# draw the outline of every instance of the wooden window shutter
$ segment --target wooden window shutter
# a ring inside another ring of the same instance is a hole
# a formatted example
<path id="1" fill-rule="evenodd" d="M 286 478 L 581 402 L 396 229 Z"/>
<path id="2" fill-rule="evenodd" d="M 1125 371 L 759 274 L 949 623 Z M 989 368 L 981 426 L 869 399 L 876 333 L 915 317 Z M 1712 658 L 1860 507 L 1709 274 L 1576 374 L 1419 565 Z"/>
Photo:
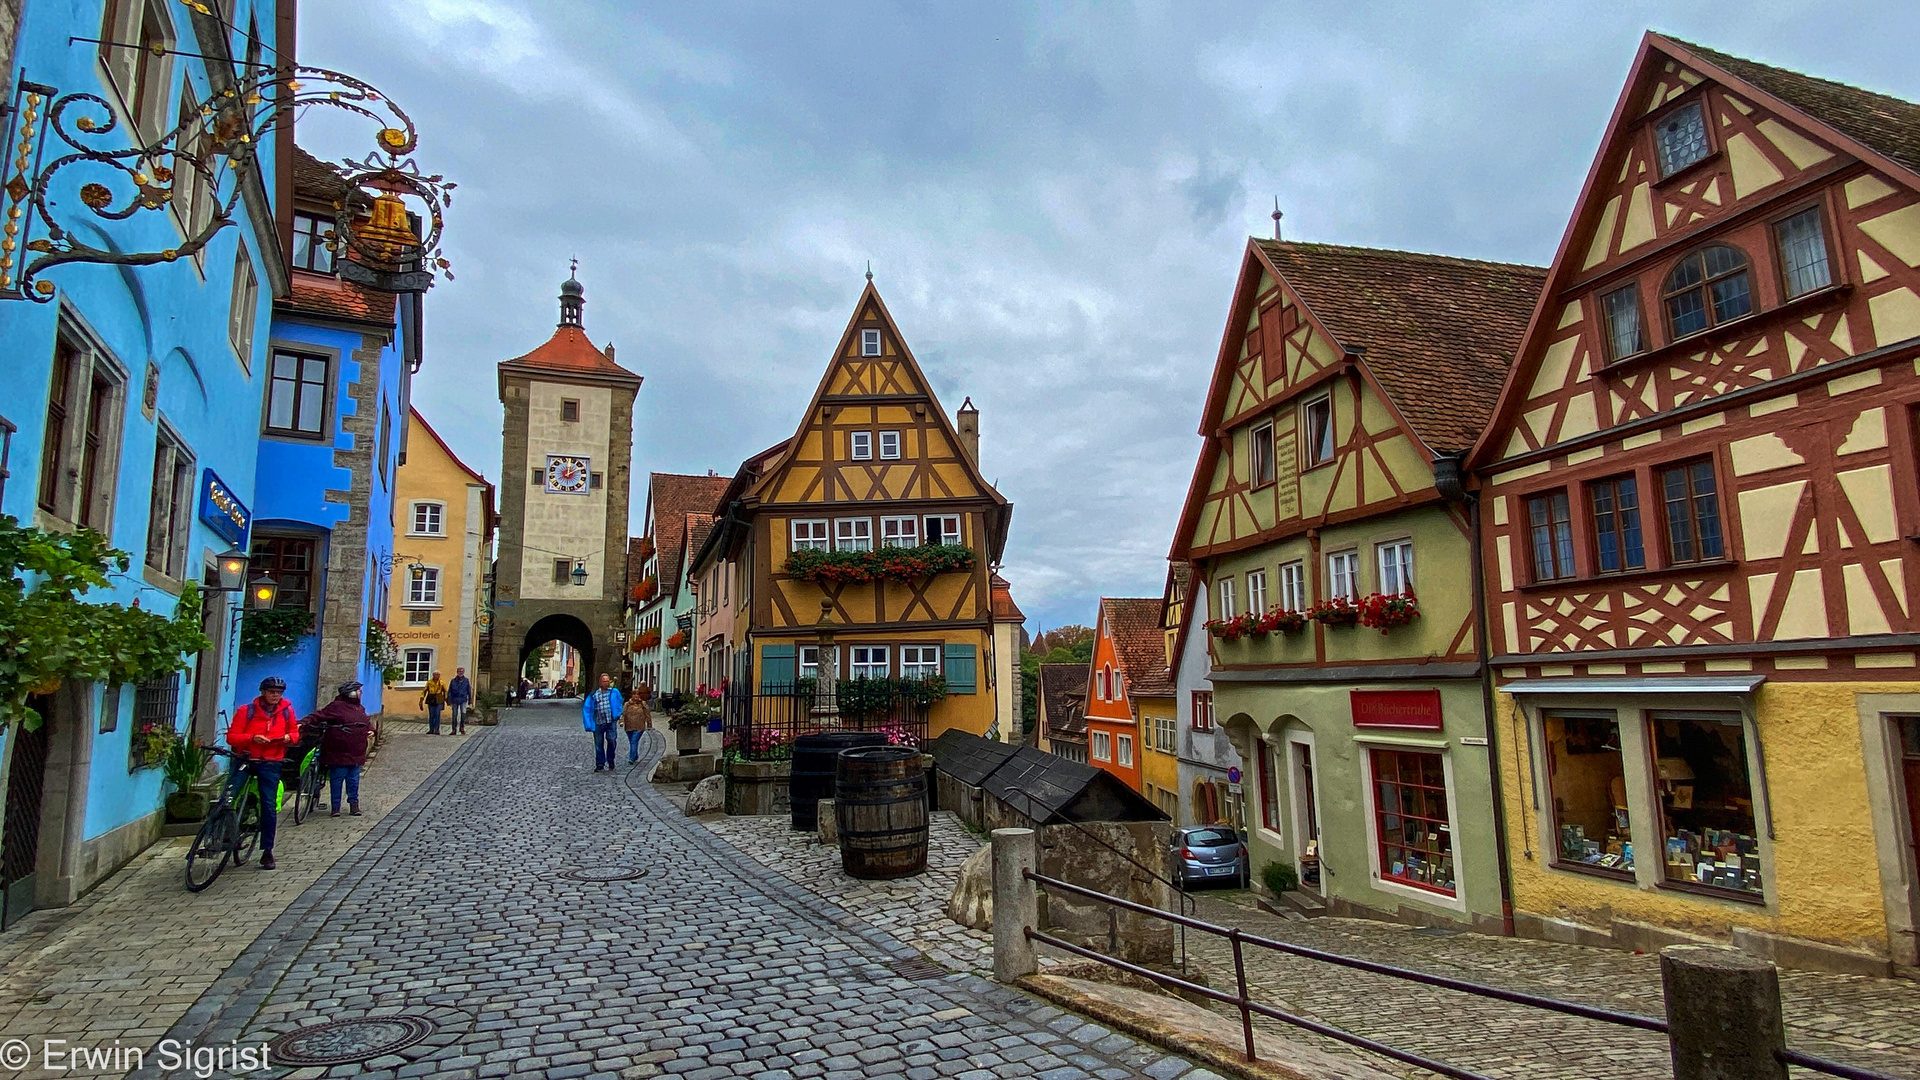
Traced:
<path id="1" fill-rule="evenodd" d="M 944 647 L 944 676 L 950 694 L 977 694 L 977 677 L 976 646 L 969 644 L 965 645 L 949 644 Z"/>
<path id="2" fill-rule="evenodd" d="M 790 644 L 784 645 L 765 645 L 761 651 L 761 669 L 760 690 L 761 694 L 789 692 L 796 680 L 796 647 Z"/>
<path id="3" fill-rule="evenodd" d="M 1282 310 L 1278 303 L 1262 309 L 1260 320 L 1263 376 L 1266 382 L 1270 386 L 1282 381 L 1286 375 L 1285 364 L 1284 331 L 1282 325 Z"/>

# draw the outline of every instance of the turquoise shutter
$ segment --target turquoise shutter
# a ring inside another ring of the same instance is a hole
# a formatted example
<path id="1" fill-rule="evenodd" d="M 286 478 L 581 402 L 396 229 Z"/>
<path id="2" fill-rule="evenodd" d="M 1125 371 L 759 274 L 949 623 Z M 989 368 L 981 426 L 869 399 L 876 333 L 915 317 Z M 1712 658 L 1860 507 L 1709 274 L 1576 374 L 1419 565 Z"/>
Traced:
<path id="1" fill-rule="evenodd" d="M 761 652 L 761 671 L 760 690 L 761 694 L 790 692 L 796 680 L 796 650 L 794 645 L 765 645 Z"/>
<path id="2" fill-rule="evenodd" d="M 977 694 L 977 682 L 976 647 L 972 645 L 956 645 L 950 644 L 944 647 L 944 674 L 950 694 Z"/>

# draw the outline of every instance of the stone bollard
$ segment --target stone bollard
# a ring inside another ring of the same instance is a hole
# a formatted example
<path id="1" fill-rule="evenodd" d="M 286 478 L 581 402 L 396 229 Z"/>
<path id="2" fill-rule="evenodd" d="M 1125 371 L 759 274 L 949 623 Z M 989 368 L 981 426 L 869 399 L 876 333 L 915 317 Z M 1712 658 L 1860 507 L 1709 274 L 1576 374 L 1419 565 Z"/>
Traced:
<path id="1" fill-rule="evenodd" d="M 1776 1054 L 1786 1046 L 1777 971 L 1770 962 L 1726 946 L 1683 944 L 1662 948 L 1660 956 L 1674 1080 L 1786 1080 L 1788 1071 Z"/>
<path id="2" fill-rule="evenodd" d="M 1034 830 L 1021 828 L 995 829 L 991 834 L 992 866 L 994 977 L 1004 983 L 1038 972 L 1038 964 L 1034 944 L 1025 935 L 1025 930 L 1037 928 L 1038 908 L 1036 884 L 1023 876 L 1037 867 L 1037 838 Z"/>
<path id="3" fill-rule="evenodd" d="M 838 845 L 837 819 L 834 799 L 820 799 L 817 804 L 817 818 L 816 825 L 818 842 L 824 845 Z"/>

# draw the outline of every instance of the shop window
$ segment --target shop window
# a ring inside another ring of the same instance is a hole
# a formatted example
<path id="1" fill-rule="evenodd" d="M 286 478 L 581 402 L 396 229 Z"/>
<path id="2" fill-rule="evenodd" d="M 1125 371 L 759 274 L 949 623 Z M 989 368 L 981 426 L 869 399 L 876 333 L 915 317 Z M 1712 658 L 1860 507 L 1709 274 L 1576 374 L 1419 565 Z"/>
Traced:
<path id="1" fill-rule="evenodd" d="M 1721 243 L 1688 254 L 1677 263 L 1667 279 L 1664 294 L 1671 338 L 1678 339 L 1752 312 L 1752 302 L 1747 257 L 1737 249 Z"/>
<path id="2" fill-rule="evenodd" d="M 1669 541 L 1669 560 L 1674 563 L 1697 562 L 1722 558 L 1724 554 L 1723 537 L 1718 519 L 1716 483 L 1712 460 L 1700 459 L 1662 469 L 1661 476 Z"/>
<path id="3" fill-rule="evenodd" d="M 1631 285 L 1608 293 L 1600 298 L 1606 325 L 1610 360 L 1617 361 L 1644 351 L 1646 347 L 1637 287 Z"/>
<path id="4" fill-rule="evenodd" d="M 1588 487 L 1596 541 L 1595 552 L 1599 570 L 1604 573 L 1643 568 L 1645 564 L 1636 481 L 1631 475 L 1597 482 Z"/>
<path id="5" fill-rule="evenodd" d="M 1781 264 L 1786 296 L 1792 298 L 1828 286 L 1832 281 L 1822 220 L 1819 207 L 1810 207 L 1779 222 L 1775 227 L 1776 243 Z"/>
<path id="6" fill-rule="evenodd" d="M 1663 179 L 1705 158 L 1710 151 L 1702 103 L 1695 101 L 1669 112 L 1658 121 L 1654 130 L 1660 173 Z"/>
<path id="7" fill-rule="evenodd" d="M 1534 581 L 1552 580 L 1573 576 L 1573 564 L 1569 501 L 1565 491 L 1558 491 L 1527 498 L 1529 533 Z"/>
<path id="8" fill-rule="evenodd" d="M 1274 427 L 1270 422 L 1252 429 L 1251 438 L 1252 485 L 1258 487 L 1273 483 L 1276 477 Z"/>
<path id="9" fill-rule="evenodd" d="M 1630 877 L 1634 862 L 1619 726 L 1614 716 L 1549 715 L 1544 722 L 1548 784 L 1558 836 L 1557 863 L 1595 869 Z"/>
<path id="10" fill-rule="evenodd" d="M 1438 753 L 1373 749 L 1369 751 L 1374 790 L 1375 832 L 1381 878 L 1452 896 L 1456 891 L 1443 759 Z"/>
<path id="11" fill-rule="evenodd" d="M 1278 775 L 1274 751 L 1266 740 L 1258 740 L 1257 745 L 1262 826 L 1278 834 L 1282 828 Z"/>
<path id="12" fill-rule="evenodd" d="M 1742 721 L 1738 714 L 1655 714 L 1649 721 L 1656 765 L 1666 880 L 1726 890 L 1756 898 L 1763 894 L 1753 794 Z"/>

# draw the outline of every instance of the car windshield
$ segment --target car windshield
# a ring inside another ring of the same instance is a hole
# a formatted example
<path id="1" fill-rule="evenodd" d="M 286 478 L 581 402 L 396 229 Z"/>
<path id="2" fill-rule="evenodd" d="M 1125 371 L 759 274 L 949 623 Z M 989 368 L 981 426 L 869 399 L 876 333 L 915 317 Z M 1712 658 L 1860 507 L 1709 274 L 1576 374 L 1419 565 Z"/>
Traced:
<path id="1" fill-rule="evenodd" d="M 1212 829 L 1194 831 L 1188 834 L 1186 842 L 1189 847 L 1210 847 L 1225 846 L 1237 843 L 1237 837 L 1229 831 Z"/>

